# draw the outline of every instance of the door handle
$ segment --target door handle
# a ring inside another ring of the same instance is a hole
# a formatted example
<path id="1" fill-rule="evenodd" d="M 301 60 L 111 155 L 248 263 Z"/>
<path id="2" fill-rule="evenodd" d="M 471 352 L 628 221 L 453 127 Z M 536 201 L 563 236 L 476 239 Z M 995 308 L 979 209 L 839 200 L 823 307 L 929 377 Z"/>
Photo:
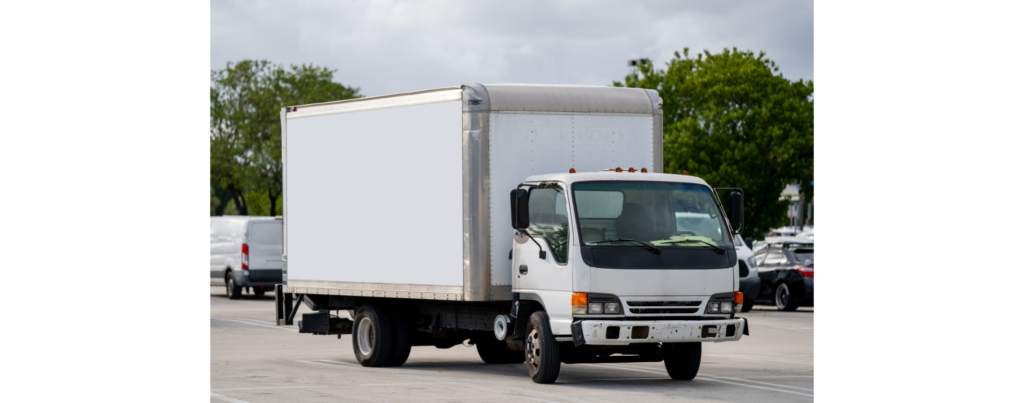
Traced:
<path id="1" fill-rule="evenodd" d="M 519 266 L 519 273 L 523 275 L 527 274 L 528 270 L 528 266 L 524 264 Z"/>

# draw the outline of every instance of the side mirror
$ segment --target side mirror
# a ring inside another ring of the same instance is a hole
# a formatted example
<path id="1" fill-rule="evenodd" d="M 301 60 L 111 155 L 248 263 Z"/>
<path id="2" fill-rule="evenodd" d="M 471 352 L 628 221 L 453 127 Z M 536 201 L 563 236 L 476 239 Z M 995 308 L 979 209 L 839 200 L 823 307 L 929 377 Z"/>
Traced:
<path id="1" fill-rule="evenodd" d="M 729 197 L 730 208 L 729 219 L 734 231 L 738 233 L 741 231 L 743 223 L 743 195 L 739 192 L 732 192 Z"/>
<path id="2" fill-rule="evenodd" d="M 515 189 L 510 192 L 511 220 L 513 229 L 526 229 L 529 225 L 529 210 L 528 206 L 529 202 L 529 194 L 528 190 L 522 189 Z"/>
<path id="3" fill-rule="evenodd" d="M 753 249 L 753 241 L 752 237 L 746 237 L 748 238 L 744 238 L 744 241 L 748 247 L 749 249 L 750 247 L 752 251 Z"/>

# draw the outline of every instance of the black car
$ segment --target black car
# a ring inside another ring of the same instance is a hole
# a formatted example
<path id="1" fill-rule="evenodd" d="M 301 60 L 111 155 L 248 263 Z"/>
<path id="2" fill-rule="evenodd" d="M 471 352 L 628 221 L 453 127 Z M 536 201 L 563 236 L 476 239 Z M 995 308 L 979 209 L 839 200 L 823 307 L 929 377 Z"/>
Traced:
<path id="1" fill-rule="evenodd" d="M 767 247 L 756 252 L 754 258 L 759 270 L 758 276 L 761 280 L 760 292 L 753 302 L 760 304 L 774 305 L 781 311 L 793 311 L 802 306 L 813 306 L 814 275 L 813 264 L 814 256 L 813 241 L 792 241 L 794 242 L 770 243 Z"/>

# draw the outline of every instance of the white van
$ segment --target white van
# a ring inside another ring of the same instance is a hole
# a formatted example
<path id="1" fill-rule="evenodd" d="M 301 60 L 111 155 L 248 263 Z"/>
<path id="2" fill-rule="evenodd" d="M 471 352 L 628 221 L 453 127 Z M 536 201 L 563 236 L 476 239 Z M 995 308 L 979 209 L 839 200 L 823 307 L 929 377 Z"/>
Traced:
<path id="1" fill-rule="evenodd" d="M 244 289 L 250 289 L 258 296 L 273 288 L 277 284 L 282 284 L 283 261 L 282 256 L 282 219 L 278 217 L 223 216 L 211 218 L 211 237 L 210 264 L 211 286 L 225 286 L 227 294 L 231 299 L 238 299 Z"/>

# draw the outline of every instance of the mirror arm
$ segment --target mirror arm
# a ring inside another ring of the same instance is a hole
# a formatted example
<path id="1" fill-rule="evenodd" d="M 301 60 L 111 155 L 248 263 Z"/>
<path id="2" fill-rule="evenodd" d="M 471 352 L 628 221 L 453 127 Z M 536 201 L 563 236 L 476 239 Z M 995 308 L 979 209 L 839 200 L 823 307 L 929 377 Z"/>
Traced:
<path id="1" fill-rule="evenodd" d="M 540 251 L 539 254 L 539 258 L 543 260 L 546 259 L 546 253 L 543 249 L 543 248 L 537 240 L 530 234 L 524 229 L 517 229 L 517 230 L 520 234 L 524 234 L 530 238 L 538 247 Z"/>

